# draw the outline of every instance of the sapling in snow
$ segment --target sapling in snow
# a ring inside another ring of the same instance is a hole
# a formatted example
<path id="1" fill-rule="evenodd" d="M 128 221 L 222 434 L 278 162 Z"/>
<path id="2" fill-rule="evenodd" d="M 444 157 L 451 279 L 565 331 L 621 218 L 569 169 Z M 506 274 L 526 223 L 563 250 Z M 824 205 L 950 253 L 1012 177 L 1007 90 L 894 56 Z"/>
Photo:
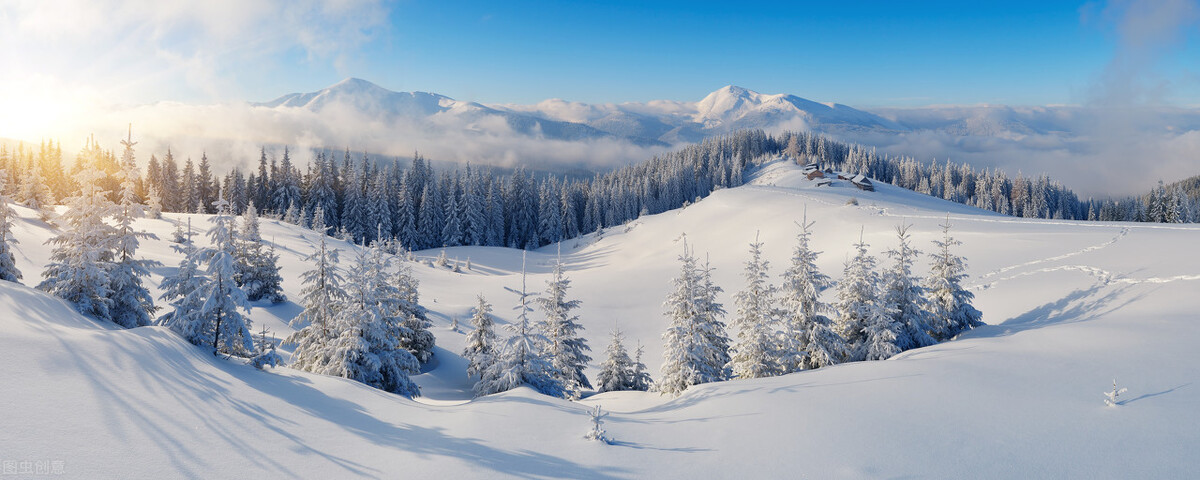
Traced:
<path id="1" fill-rule="evenodd" d="M 589 440 L 599 441 L 607 444 L 610 440 L 605 437 L 605 431 L 603 428 L 603 417 L 607 416 L 607 413 L 602 411 L 601 406 L 597 405 L 594 409 L 589 411 L 589 415 L 592 423 L 592 427 L 584 437 Z"/>
<path id="2" fill-rule="evenodd" d="M 273 367 L 277 366 L 283 362 L 282 358 L 277 352 L 273 334 L 269 340 L 267 337 L 268 330 L 264 324 L 261 328 L 259 336 L 256 340 L 256 353 L 251 359 L 251 365 L 260 370 L 269 365 Z"/>
<path id="3" fill-rule="evenodd" d="M 1123 403 L 1117 400 L 1119 396 L 1127 391 L 1127 388 L 1118 388 L 1115 378 L 1113 381 L 1113 391 L 1104 392 L 1106 406 L 1114 407 Z"/>

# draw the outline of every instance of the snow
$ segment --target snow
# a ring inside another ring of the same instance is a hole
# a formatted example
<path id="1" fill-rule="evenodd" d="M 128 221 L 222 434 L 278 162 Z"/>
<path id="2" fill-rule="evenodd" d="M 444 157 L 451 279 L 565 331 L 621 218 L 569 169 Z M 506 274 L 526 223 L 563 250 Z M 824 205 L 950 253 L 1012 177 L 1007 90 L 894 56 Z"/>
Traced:
<path id="1" fill-rule="evenodd" d="M 966 282 L 987 324 L 940 345 L 907 351 L 885 361 L 851 363 L 770 378 L 693 385 L 678 398 L 643 392 L 602 392 L 575 402 L 546 397 L 524 388 L 473 400 L 462 351 L 478 293 L 493 303 L 498 326 L 516 321 L 511 288 L 520 288 L 521 251 L 494 247 L 446 248 L 449 258 L 471 259 L 472 269 L 458 273 L 428 266 L 441 249 L 415 252 L 421 264 L 412 265 L 439 344 L 433 362 L 413 377 L 423 396 L 412 400 L 347 380 L 276 367 L 263 371 L 205 352 L 161 326 L 119 330 L 79 316 L 65 303 L 26 287 L 0 281 L 0 411 L 3 415 L 0 461 L 61 461 L 67 478 L 256 477 L 337 478 L 395 476 L 569 478 L 749 477 L 754 478 L 1036 477 L 1177 478 L 1193 476 L 1200 464 L 1198 364 L 1200 259 L 1194 252 L 1200 226 L 1027 220 L 1001 216 L 875 182 L 876 192 L 862 192 L 843 180 L 819 189 L 797 166 L 778 161 L 761 168 L 744 187 L 720 190 L 698 203 L 563 243 L 562 255 L 583 334 L 594 353 L 585 374 L 596 379 L 614 326 L 621 329 L 631 352 L 639 340 L 647 348 L 643 360 L 656 380 L 662 360 L 663 308 L 685 239 L 701 261 L 711 260 L 721 303 L 732 305 L 756 230 L 776 283 L 790 256 L 802 216 L 814 222 L 812 240 L 820 270 L 837 280 L 861 230 L 873 256 L 896 246 L 894 226 L 909 223 L 914 246 L 929 253 L 948 218 L 968 265 Z M 282 222 L 261 219 L 262 238 L 275 240 L 287 303 L 255 303 L 249 317 L 281 339 L 294 330 L 286 323 L 299 312 L 300 279 L 317 234 Z M 182 257 L 169 247 L 176 220 L 206 228 L 208 216 L 166 213 L 161 220 L 139 219 L 134 225 L 159 237 L 143 241 L 138 255 L 160 262 L 145 283 L 157 299 L 162 276 L 172 274 Z M 35 284 L 49 259 L 51 230 L 30 208 L 16 207 L 14 253 L 27 284 Z M 546 285 L 557 252 L 554 244 L 528 254 L 529 286 Z M 594 406 L 603 406 L 607 444 L 585 440 Z M 1105 407 L 1103 395 L 1115 378 L 1124 393 L 1117 408 Z M 346 267 L 355 254 L 345 242 L 331 240 Z M 926 275 L 929 257 L 920 258 L 913 272 Z M 463 333 L 448 329 L 455 316 Z"/>

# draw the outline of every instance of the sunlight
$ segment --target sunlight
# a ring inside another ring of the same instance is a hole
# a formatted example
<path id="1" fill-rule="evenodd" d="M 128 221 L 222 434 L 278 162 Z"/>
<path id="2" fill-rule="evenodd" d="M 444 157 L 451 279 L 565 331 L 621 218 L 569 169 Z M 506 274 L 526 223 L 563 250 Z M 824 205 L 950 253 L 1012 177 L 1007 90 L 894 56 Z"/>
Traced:
<path id="1" fill-rule="evenodd" d="M 89 103 L 85 94 L 76 90 L 57 88 L 46 83 L 38 84 L 31 80 L 0 85 L 0 137 L 29 141 L 34 142 L 72 131 L 72 126 L 88 122 L 83 113 Z"/>

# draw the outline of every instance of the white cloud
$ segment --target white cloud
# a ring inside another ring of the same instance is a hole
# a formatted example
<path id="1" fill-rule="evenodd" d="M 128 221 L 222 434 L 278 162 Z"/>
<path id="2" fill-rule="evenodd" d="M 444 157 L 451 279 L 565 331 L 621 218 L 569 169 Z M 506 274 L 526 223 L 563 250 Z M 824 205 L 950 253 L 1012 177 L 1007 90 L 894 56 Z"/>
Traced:
<path id="1" fill-rule="evenodd" d="M 301 52 L 308 62 L 336 66 L 384 28 L 387 11 L 382 0 L 216 0 L 192 1 L 116 0 L 14 0 L 0 5 L 0 59 L 6 68 L 0 71 L 0 87 L 6 87 L 26 76 L 37 74 L 53 77 L 70 87 L 96 86 L 111 98 L 150 101 L 171 98 L 227 99 L 238 96 L 240 86 L 257 79 L 281 57 Z"/>

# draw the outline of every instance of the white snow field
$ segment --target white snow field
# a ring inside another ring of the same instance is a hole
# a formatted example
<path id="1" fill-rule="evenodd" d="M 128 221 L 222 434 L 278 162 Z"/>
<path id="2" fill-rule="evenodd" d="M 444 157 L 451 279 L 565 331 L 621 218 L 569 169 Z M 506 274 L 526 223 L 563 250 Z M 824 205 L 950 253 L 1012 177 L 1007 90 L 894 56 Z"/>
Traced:
<path id="1" fill-rule="evenodd" d="M 473 400 L 460 351 L 466 334 L 449 331 L 454 316 L 465 333 L 476 294 L 485 294 L 503 323 L 513 320 L 516 297 L 504 288 L 520 288 L 521 251 L 467 246 L 446 251 L 473 268 L 462 273 L 415 264 L 423 305 L 430 309 L 439 348 L 427 372 L 415 377 L 424 395 L 412 401 L 350 381 L 277 367 L 261 371 L 192 346 L 164 327 L 117 330 L 77 315 L 65 303 L 29 288 L 0 282 L 0 473 L 36 478 L 43 467 L 73 478 L 497 478 L 1187 478 L 1200 469 L 1200 254 L 1200 226 L 1040 221 L 1003 217 L 878 183 L 876 192 L 860 192 L 845 182 L 815 188 L 794 165 L 778 162 L 763 167 L 746 186 L 716 192 L 699 203 L 562 244 L 562 251 L 593 358 L 588 374 L 594 381 L 613 327 L 624 331 L 631 350 L 640 339 L 652 374 L 657 378 L 665 326 L 661 305 L 677 272 L 683 237 L 714 265 L 728 311 L 757 230 L 776 280 L 786 265 L 802 216 L 814 221 L 822 271 L 836 278 L 861 231 L 876 257 L 895 245 L 894 226 L 911 222 L 916 246 L 929 251 L 948 215 L 968 262 L 971 285 L 986 325 L 940 345 L 909 351 L 886 361 L 846 364 L 767 379 L 730 381 L 693 387 L 677 398 L 642 392 L 605 392 L 574 402 L 539 395 L 526 388 Z M 301 273 L 315 233 L 264 218 L 262 236 L 277 245 L 290 302 L 274 306 L 256 304 L 251 317 L 281 338 L 291 331 L 286 321 L 297 314 Z M 29 286 L 38 283 L 52 231 L 29 210 L 17 207 L 18 264 Z M 163 263 L 149 281 L 155 294 L 162 274 L 173 272 L 180 258 L 167 241 L 180 219 L 206 230 L 204 216 L 167 214 L 163 220 L 140 220 L 137 225 L 160 238 L 143 242 L 140 254 Z M 556 245 L 529 254 L 530 289 L 544 288 Z M 613 445 L 584 440 L 595 404 L 611 412 L 604 423 Z M 1112 408 L 1103 401 L 1114 380 L 1128 390 Z M 426 262 L 440 252 L 421 251 Z"/>

